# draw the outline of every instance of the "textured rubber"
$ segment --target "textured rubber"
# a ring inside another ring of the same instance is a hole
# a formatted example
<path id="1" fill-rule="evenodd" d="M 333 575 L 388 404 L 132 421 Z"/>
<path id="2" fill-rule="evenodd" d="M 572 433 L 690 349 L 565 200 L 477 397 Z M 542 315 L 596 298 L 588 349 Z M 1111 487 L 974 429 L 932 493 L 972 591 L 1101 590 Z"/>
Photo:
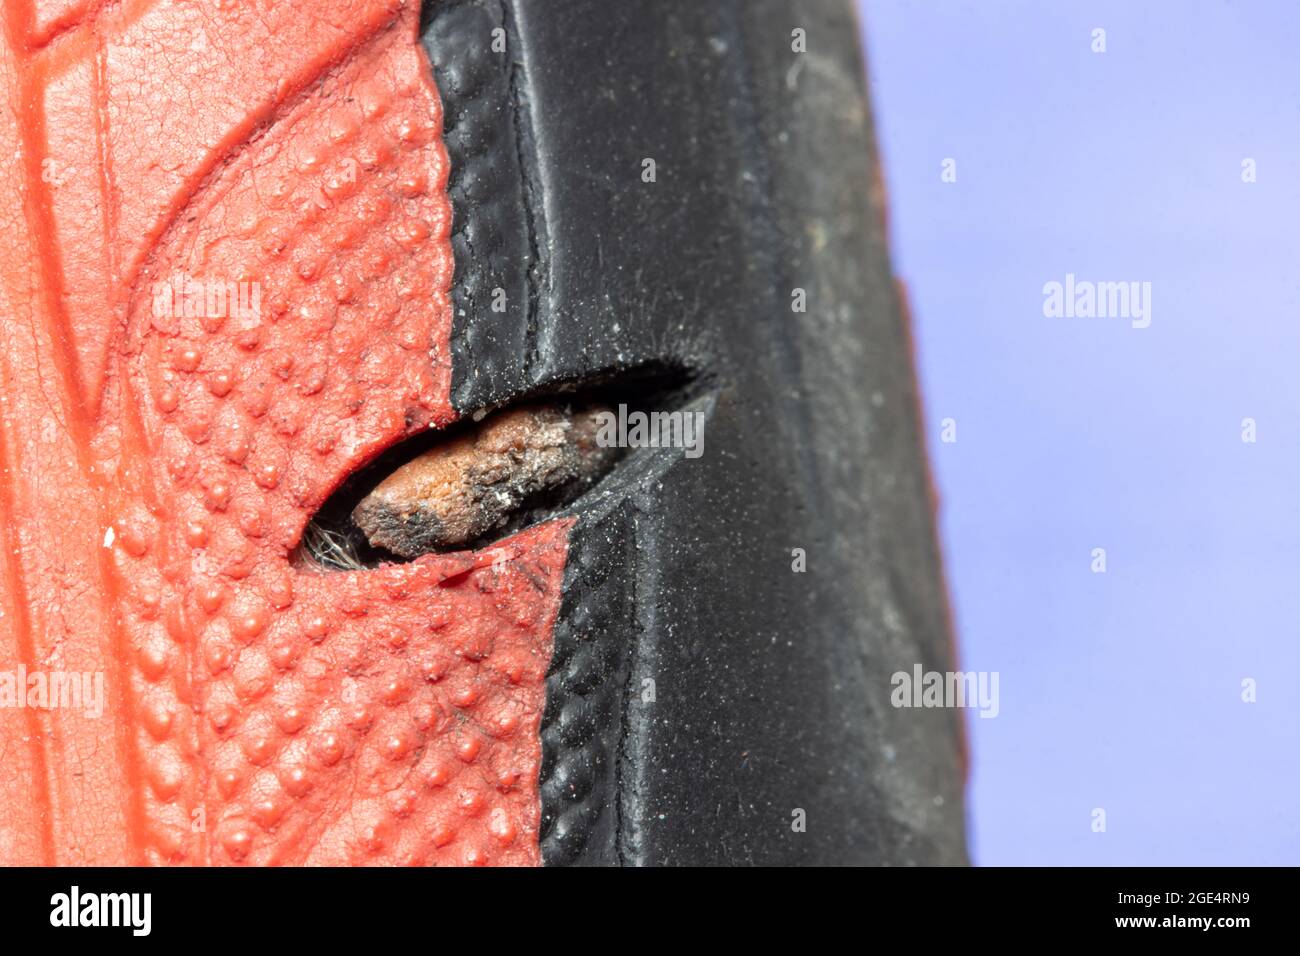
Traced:
<path id="1" fill-rule="evenodd" d="M 27 675 L 103 674 L 103 717 L 76 707 L 0 706 L 0 863 L 962 863 L 962 729 L 952 711 L 891 708 L 890 673 L 953 666 L 907 330 L 888 261 L 862 66 L 848 0 L 443 0 L 331 0 L 305 5 L 251 0 L 11 0 L 0 37 L 0 144 L 7 245 L 0 260 L 0 705 L 7 661 Z M 708 439 L 698 460 L 673 447 L 632 450 L 594 490 L 547 521 L 486 549 L 351 572 L 325 572 L 293 557 L 305 524 L 348 477 L 408 436 L 443 428 L 473 411 L 600 385 L 702 418 Z M 208 309 L 214 282 L 237 308 Z"/>
<path id="2" fill-rule="evenodd" d="M 364 572 L 330 574 L 290 561 L 306 521 L 346 476 L 406 436 L 450 423 L 450 219 L 439 99 L 417 37 L 415 3 L 345 0 L 301 6 L 222 0 L 7 5 L 0 54 L 0 139 L 3 216 L 9 238 L 0 265 L 0 535 L 0 657 L 34 675 L 103 674 L 104 714 L 71 707 L 0 707 L 0 863 L 538 863 L 538 730 L 569 524 L 557 520 L 481 552 L 432 557 Z M 215 285 L 233 290 L 225 307 L 187 308 L 193 290 Z"/>
<path id="3" fill-rule="evenodd" d="M 457 267 L 453 290 L 453 404 L 467 411 L 574 384 L 620 380 L 642 371 L 674 384 L 653 406 L 696 410 L 706 418 L 704 454 L 692 461 L 662 448 L 631 454 L 588 500 L 576 504 L 543 729 L 543 855 L 548 864 L 963 863 L 961 724 L 952 711 L 902 711 L 889 705 L 892 672 L 953 667 L 906 322 L 891 274 L 856 21 L 849 0 L 445 0 L 427 7 L 422 35 L 444 99 Z M 791 308 L 797 290 L 807 311 Z"/>

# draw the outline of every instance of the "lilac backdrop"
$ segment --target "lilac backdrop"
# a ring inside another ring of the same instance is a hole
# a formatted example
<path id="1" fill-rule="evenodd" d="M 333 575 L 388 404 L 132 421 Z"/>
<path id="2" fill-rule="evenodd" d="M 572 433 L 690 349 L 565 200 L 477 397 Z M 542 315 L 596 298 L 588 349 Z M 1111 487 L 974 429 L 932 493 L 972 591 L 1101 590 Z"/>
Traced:
<path id="1" fill-rule="evenodd" d="M 999 671 L 1001 715 L 991 720 L 968 714 L 973 756 L 969 811 L 972 856 L 981 864 L 1300 864 L 1300 538 L 1300 319 L 1300 6 L 1287 0 L 1159 2 L 860 0 L 889 203 L 895 269 L 910 288 L 933 469 L 942 499 L 941 528 L 963 669 Z M 1095 281 L 1151 281 L 1151 326 L 1139 330 L 1123 319 L 1045 318 L 1042 286 L 1069 273 Z M 1093 574 L 1091 551 L 1106 548 L 1107 573 Z M 943 418 L 956 419 L 957 442 L 941 441 Z M 957 182 L 940 181 L 944 159 L 956 159 Z M 1106 809 L 1106 833 L 1092 833 L 1091 812 Z M 1242 702 L 1244 678 L 1257 681 L 1257 703 Z M 1242 160 L 1255 160 L 1257 182 L 1242 182 Z M 1257 442 L 1243 442 L 1244 418 L 1256 420 Z M 1105 29 L 1106 52 L 1091 51 L 1096 27 Z"/>

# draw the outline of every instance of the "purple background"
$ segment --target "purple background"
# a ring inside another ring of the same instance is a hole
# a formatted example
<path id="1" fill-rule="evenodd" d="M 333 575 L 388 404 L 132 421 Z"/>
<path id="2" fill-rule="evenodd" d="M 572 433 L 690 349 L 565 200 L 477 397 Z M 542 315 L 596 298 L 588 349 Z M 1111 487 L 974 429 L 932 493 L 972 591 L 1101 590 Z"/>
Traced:
<path id="1" fill-rule="evenodd" d="M 981 864 L 1300 864 L 1300 502 L 1300 242 L 1300 6 L 1289 2 L 1101 2 L 860 0 L 888 196 L 895 270 L 910 288 L 932 464 L 941 497 L 941 531 L 963 669 L 1000 671 L 1000 717 L 967 716 L 973 756 L 969 808 L 972 859 Z M 1094 281 L 1152 281 L 1152 327 L 1134 330 L 1125 319 L 1044 318 L 1042 286 L 1069 273 Z M 1090 572 L 1092 548 L 1107 549 L 1107 574 Z M 957 419 L 957 443 L 941 443 L 939 422 Z M 1241 702 L 1241 680 L 1257 680 L 1258 703 Z M 939 180 L 944 157 L 957 159 L 957 183 Z M 1092 808 L 1107 810 L 1107 833 L 1091 832 Z M 1106 29 L 1106 53 L 1090 52 L 1092 28 Z M 1241 160 L 1256 159 L 1258 182 L 1242 183 Z M 1257 420 L 1258 443 L 1242 443 L 1244 417 Z"/>

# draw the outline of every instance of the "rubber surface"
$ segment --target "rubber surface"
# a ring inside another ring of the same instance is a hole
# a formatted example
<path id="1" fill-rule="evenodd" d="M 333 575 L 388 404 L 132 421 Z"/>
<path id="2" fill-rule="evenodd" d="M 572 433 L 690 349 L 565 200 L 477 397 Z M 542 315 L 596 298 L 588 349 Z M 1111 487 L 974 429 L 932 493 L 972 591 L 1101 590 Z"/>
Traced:
<path id="1" fill-rule="evenodd" d="M 890 272 L 855 22 L 841 0 L 661 0 L 657 2 L 454 0 L 426 6 L 378 0 L 292 5 L 235 0 L 27 3 L 6 4 L 0 66 L 3 206 L 9 241 L 0 261 L 0 659 L 37 671 L 103 674 L 107 706 L 98 720 L 75 708 L 0 707 L 0 861 L 39 863 L 962 863 L 961 724 L 953 712 L 892 709 L 890 673 L 953 666 L 906 323 Z M 366 571 L 324 574 L 291 558 L 304 524 L 346 477 L 404 437 L 540 393 L 616 385 L 638 400 L 705 416 L 704 455 L 641 448 L 562 514 L 490 549 Z M 261 283 L 260 313 L 215 316 L 159 305 L 160 285 L 186 278 Z"/>
<path id="2" fill-rule="evenodd" d="M 708 414 L 704 454 L 694 461 L 660 448 L 631 455 L 593 498 L 577 505 L 543 728 L 543 854 L 548 864 L 964 863 L 962 730 L 953 711 L 894 710 L 889 701 L 892 672 L 954 668 L 907 326 L 887 257 L 883 206 L 852 5 L 844 0 L 564 0 L 450 0 L 428 7 L 422 32 L 446 106 L 457 271 L 453 288 L 453 403 L 466 411 L 577 383 L 620 381 L 648 368 L 678 384 L 656 407 L 692 408 Z M 795 289 L 806 294 L 807 312 L 791 310 Z M 807 571 L 794 572 L 796 547 L 805 551 Z M 794 52 L 795 30 L 803 30 L 806 53 Z"/>
<path id="3" fill-rule="evenodd" d="M 431 557 L 373 571 L 329 575 L 289 560 L 304 524 L 345 476 L 403 437 L 456 419 L 450 400 L 450 219 L 439 99 L 417 38 L 417 6 L 382 1 L 297 4 L 156 2 L 103 5 L 7 4 L 0 54 L 0 147 L 17 161 L 0 171 L 8 241 L 0 268 L 0 535 L 0 658 L 37 672 L 103 675 L 103 716 L 75 707 L 0 707 L 6 773 L 0 781 L 0 863 L 538 863 L 538 731 L 568 525 L 553 521 L 481 553 Z M 260 284 L 260 306 L 185 309 L 185 280 Z"/>

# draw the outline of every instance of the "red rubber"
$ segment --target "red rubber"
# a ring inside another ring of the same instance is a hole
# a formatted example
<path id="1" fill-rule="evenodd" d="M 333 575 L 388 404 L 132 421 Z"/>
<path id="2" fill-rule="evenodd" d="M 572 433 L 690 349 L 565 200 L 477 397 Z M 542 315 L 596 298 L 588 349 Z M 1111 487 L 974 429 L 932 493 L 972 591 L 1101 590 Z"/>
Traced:
<path id="1" fill-rule="evenodd" d="M 410 564 L 331 574 L 292 564 L 291 552 L 310 516 L 350 473 L 410 434 L 450 424 L 450 212 L 439 99 L 416 35 L 418 2 L 334 0 L 306 5 L 239 0 L 93 2 L 7 0 L 0 52 L 0 154 L 0 204 L 7 235 L 0 270 L 0 671 L 103 673 L 106 700 L 102 718 L 71 707 L 0 706 L 0 864 L 538 864 L 540 718 L 569 525 L 552 521 L 482 552 L 420 558 Z M 186 274 L 203 283 L 259 283 L 261 314 L 187 315 L 160 292 Z"/>

